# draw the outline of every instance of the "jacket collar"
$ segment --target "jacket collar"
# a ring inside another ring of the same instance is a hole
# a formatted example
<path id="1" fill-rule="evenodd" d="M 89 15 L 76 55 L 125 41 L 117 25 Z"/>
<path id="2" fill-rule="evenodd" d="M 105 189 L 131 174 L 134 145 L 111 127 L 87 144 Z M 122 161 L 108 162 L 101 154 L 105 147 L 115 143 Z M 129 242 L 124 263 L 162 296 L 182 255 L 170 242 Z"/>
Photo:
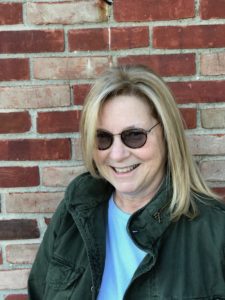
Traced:
<path id="1" fill-rule="evenodd" d="M 66 203 L 68 211 L 72 216 L 86 244 L 91 268 L 93 270 L 93 284 L 97 291 L 100 286 L 104 268 L 105 256 L 105 249 L 107 214 L 108 201 L 114 190 L 113 186 L 103 179 L 97 179 L 92 177 L 88 172 L 80 176 L 73 181 L 68 188 L 66 194 Z M 159 190 L 153 199 L 144 207 L 136 212 L 130 217 L 127 228 L 134 241 L 144 250 L 151 254 L 152 260 L 151 264 L 147 263 L 134 275 L 139 277 L 139 273 L 143 273 L 155 264 L 159 246 L 154 246 L 170 223 L 168 209 L 170 202 L 171 186 L 168 177 L 165 178 Z"/>
<path id="2" fill-rule="evenodd" d="M 148 250 L 152 252 L 153 247 L 171 223 L 170 213 L 169 208 L 171 200 L 172 194 L 172 187 L 171 180 L 169 176 L 165 176 L 164 180 L 159 190 L 150 202 L 144 207 L 133 214 L 129 220 L 128 224 L 128 228 L 129 232 L 132 237 L 140 247 L 148 251 Z"/>
<path id="3" fill-rule="evenodd" d="M 103 202 L 107 202 L 112 193 L 114 189 L 113 186 L 103 179 L 99 179 L 92 177 L 89 173 L 85 173 L 74 179 L 69 186 L 66 193 L 66 197 L 67 207 L 70 212 L 75 210 L 80 212 L 78 213 L 84 215 L 82 216 L 87 216 L 92 209 L 99 205 Z"/>
<path id="4" fill-rule="evenodd" d="M 153 245 L 156 241 L 164 232 L 171 222 L 170 220 L 169 207 L 172 194 L 172 187 L 170 175 L 166 175 L 160 188 L 151 201 L 144 207 L 134 213 L 130 218 L 128 224 L 129 233 L 136 242 L 143 248 L 149 247 L 149 245 Z M 95 208 L 104 202 L 108 202 L 109 199 L 115 188 L 105 180 L 93 178 L 89 173 L 84 173 L 76 179 L 69 187 L 67 192 L 68 196 L 67 199 L 68 211 L 77 211 L 81 217 L 88 218 L 92 213 Z"/>

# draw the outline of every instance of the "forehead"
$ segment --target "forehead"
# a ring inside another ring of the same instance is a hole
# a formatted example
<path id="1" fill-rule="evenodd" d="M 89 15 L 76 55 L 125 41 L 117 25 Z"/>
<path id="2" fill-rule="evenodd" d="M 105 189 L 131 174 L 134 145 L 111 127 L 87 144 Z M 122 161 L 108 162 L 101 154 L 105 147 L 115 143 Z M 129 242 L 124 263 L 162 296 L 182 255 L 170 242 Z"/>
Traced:
<path id="1" fill-rule="evenodd" d="M 130 127 L 135 126 L 142 127 L 147 125 L 151 125 L 151 120 L 154 119 L 151 113 L 151 109 L 150 104 L 148 104 L 146 100 L 136 96 L 130 95 L 119 95 L 121 96 L 116 96 L 107 100 L 103 105 L 100 111 L 97 126 L 107 128 L 105 129 L 122 128 Z"/>

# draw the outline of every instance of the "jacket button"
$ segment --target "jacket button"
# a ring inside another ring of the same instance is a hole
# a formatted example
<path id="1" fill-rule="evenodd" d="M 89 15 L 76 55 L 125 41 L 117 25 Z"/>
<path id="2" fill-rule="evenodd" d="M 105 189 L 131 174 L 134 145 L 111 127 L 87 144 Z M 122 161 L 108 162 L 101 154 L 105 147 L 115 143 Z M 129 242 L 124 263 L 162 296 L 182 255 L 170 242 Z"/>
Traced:
<path id="1" fill-rule="evenodd" d="M 94 290 L 94 287 L 92 285 L 91 287 L 91 292 L 95 291 Z"/>

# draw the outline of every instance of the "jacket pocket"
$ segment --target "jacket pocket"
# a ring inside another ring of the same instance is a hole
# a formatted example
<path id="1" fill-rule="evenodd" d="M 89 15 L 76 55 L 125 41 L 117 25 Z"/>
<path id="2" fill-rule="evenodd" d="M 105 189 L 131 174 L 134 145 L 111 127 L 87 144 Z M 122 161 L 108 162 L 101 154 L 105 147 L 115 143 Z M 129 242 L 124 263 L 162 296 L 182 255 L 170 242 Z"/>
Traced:
<path id="1" fill-rule="evenodd" d="M 76 286 L 80 278 L 84 272 L 84 267 L 79 267 L 75 268 L 64 259 L 60 257 L 54 256 L 50 262 L 48 271 L 46 279 L 46 284 L 44 300 L 58 300 L 70 299 L 74 289 Z"/>

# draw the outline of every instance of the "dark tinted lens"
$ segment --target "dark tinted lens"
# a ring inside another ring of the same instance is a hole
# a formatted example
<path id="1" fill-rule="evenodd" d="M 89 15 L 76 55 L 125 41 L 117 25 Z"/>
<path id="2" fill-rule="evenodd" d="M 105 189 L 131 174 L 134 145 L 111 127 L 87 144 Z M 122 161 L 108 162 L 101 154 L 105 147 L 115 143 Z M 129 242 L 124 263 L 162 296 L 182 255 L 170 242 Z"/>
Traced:
<path id="1" fill-rule="evenodd" d="M 123 131 L 121 135 L 122 140 L 126 146 L 130 147 L 131 148 L 139 148 L 143 146 L 146 142 L 147 138 L 147 135 L 145 131 L 140 129 L 132 129 L 124 131 Z"/>
<path id="2" fill-rule="evenodd" d="M 105 150 L 109 148 L 112 144 L 113 140 L 113 138 L 112 134 L 108 133 L 109 132 L 102 131 L 98 130 L 100 131 L 97 131 L 96 140 L 98 149 L 101 150 Z"/>

